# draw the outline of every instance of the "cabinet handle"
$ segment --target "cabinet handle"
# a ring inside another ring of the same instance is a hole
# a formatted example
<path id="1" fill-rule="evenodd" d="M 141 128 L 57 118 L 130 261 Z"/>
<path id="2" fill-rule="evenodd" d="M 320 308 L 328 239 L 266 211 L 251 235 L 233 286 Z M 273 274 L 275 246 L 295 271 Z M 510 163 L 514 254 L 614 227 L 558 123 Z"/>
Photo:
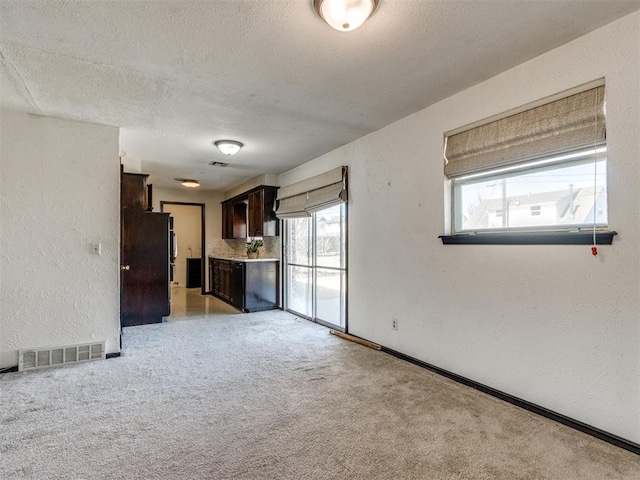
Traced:
<path id="1" fill-rule="evenodd" d="M 128 265 L 120 265 L 120 270 L 123 271 L 128 271 L 130 270 L 130 266 Z"/>

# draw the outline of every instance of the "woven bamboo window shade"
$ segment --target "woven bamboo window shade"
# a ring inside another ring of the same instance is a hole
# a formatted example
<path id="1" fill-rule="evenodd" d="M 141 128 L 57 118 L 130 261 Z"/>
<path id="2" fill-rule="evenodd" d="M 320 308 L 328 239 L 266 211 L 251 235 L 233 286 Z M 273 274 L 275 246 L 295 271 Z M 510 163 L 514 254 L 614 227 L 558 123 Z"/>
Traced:
<path id="1" fill-rule="evenodd" d="M 488 123 L 483 124 L 445 137 L 445 175 L 451 178 L 492 169 L 516 164 L 537 158 L 604 144 L 606 130 L 604 110 L 605 95 L 604 84 L 555 100 Z"/>
<path id="2" fill-rule="evenodd" d="M 278 189 L 278 205 L 276 216 L 281 219 L 307 217 L 313 213 L 323 209 L 347 202 L 347 166 L 341 166 L 324 173 L 300 182 Z"/>

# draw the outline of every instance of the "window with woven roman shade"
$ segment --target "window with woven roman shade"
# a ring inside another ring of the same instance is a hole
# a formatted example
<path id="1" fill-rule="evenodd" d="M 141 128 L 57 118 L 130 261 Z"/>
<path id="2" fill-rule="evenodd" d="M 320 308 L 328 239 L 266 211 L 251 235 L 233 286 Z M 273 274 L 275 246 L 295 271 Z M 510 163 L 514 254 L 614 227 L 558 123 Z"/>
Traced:
<path id="1" fill-rule="evenodd" d="M 545 243 L 598 243 L 598 236 L 604 231 L 610 244 L 611 232 L 607 232 L 607 160 L 604 80 L 600 80 L 487 120 L 445 134 L 444 172 L 451 185 L 451 234 L 441 237 L 451 243 L 489 243 L 487 236 L 478 234 L 488 233 L 492 243 L 540 243 L 544 233 Z M 474 242 L 460 240 L 467 235 L 473 235 Z M 592 239 L 582 234 L 577 236 L 573 234 L 590 231 Z M 514 241 L 514 233 L 526 235 Z M 563 242 L 558 242 L 560 232 L 564 235 Z"/>

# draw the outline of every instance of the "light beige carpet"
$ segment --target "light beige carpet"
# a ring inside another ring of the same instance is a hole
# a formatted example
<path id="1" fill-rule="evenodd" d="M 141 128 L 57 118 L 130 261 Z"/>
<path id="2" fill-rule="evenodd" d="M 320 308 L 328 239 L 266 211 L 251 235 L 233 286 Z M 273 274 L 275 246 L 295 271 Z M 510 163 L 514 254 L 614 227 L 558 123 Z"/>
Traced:
<path id="1" fill-rule="evenodd" d="M 71 367 L 0 375 L 0 478 L 63 479 L 568 479 L 640 479 L 640 457 L 451 381 L 383 353 L 333 337 L 327 329 L 278 311 L 247 315 L 225 314 L 212 318 L 125 329 L 124 357 Z"/>

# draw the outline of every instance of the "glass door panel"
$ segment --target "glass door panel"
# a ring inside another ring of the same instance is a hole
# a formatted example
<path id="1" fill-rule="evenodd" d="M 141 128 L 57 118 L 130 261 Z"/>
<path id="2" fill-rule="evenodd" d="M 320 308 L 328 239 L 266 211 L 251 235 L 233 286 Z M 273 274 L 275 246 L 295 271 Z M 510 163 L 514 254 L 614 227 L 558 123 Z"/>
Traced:
<path id="1" fill-rule="evenodd" d="M 316 250 L 316 265 L 325 267 L 342 268 L 342 263 L 341 234 L 342 230 L 341 213 L 341 204 L 315 214 L 316 238 L 315 244 Z"/>
<path id="2" fill-rule="evenodd" d="M 343 328 L 345 328 L 345 297 L 346 289 L 343 288 L 345 276 L 345 272 L 337 270 L 333 270 L 318 268 L 316 271 L 316 280 L 315 284 L 316 290 L 316 318 L 321 321 L 327 323 Z"/>
<path id="3" fill-rule="evenodd" d="M 309 267 L 290 266 L 289 264 L 287 274 L 288 281 L 287 284 L 287 308 L 306 317 L 312 318 L 313 314 L 312 307 L 312 269 Z"/>
<path id="4" fill-rule="evenodd" d="M 287 219 L 287 261 L 289 264 L 311 266 L 312 264 L 312 242 L 311 217 L 305 218 Z"/>

